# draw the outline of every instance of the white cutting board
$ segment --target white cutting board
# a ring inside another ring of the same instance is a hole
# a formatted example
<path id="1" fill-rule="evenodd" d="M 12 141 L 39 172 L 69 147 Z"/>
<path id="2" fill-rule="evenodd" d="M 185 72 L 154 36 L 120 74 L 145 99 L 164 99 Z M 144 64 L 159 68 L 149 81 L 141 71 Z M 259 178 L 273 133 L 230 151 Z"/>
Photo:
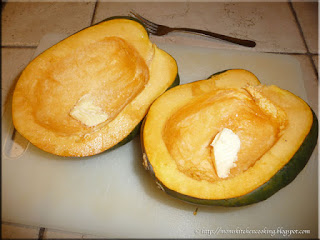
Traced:
<path id="1" fill-rule="evenodd" d="M 43 152 L 30 144 L 17 133 L 12 142 L 12 127 L 10 106 L 4 115 L 2 125 L 2 221 L 13 222 L 114 238 L 184 238 L 222 238 L 226 237 L 239 238 L 276 238 L 289 236 L 288 230 L 307 230 L 307 234 L 291 234 L 291 237 L 317 238 L 317 154 L 315 151 L 306 167 L 292 183 L 267 200 L 251 206 L 232 208 L 196 206 L 174 199 L 158 189 L 152 179 L 142 167 L 139 137 L 127 144 L 113 151 L 86 158 L 62 158 Z M 242 68 L 252 71 L 264 84 L 274 84 L 291 91 L 307 101 L 302 72 L 298 61 L 291 57 L 284 55 L 210 49 L 169 44 L 159 44 L 160 47 L 168 52 L 177 60 L 181 83 L 204 79 L 216 72 L 232 68 Z M 49 34 L 42 39 L 36 53 L 36 55 L 66 36 L 57 34 Z M 197 207 L 199 211 L 193 215 Z"/>

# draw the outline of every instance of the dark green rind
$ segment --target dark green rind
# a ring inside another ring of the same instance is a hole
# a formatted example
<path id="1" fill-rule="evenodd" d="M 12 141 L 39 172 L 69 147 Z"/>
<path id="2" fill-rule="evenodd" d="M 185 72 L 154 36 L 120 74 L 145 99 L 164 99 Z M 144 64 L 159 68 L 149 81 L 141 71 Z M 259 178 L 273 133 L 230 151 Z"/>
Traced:
<path id="1" fill-rule="evenodd" d="M 128 16 L 112 16 L 114 17 L 110 17 L 96 23 L 82 29 L 73 33 L 67 37 L 57 42 L 54 46 L 63 41 L 68 38 L 84 30 L 99 24 L 103 22 L 104 22 L 115 19 L 126 19 L 135 21 L 142 25 L 145 29 L 148 34 L 149 35 L 150 35 L 148 31 L 142 22 L 135 18 Z M 47 50 L 51 48 L 53 47 L 53 46 L 51 47 L 50 46 Z M 40 56 L 42 53 L 39 54 L 39 55 Z"/>
<path id="2" fill-rule="evenodd" d="M 92 25 L 90 27 L 101 23 L 107 21 L 115 19 L 124 19 L 133 20 L 137 22 L 143 26 L 148 33 L 149 35 L 149 33 L 146 28 L 144 24 L 139 20 L 133 17 L 129 16 L 113 16 L 108 18 L 107 18 Z"/>
<path id="3" fill-rule="evenodd" d="M 84 30 L 99 24 L 103 22 L 110 21 L 108 20 L 121 19 L 125 19 L 132 20 L 137 22 L 144 27 L 149 37 L 150 33 L 149 32 L 143 23 L 139 20 L 133 17 L 127 16 L 112 16 L 114 17 L 110 17 L 96 23 L 82 29 L 76 32 L 75 32 L 69 36 L 64 39 L 63 39 L 59 41 L 54 45 L 56 45 L 61 42 L 70 37 Z M 40 55 L 43 53 L 38 54 Z M 52 47 L 48 48 L 49 49 Z"/>
<path id="4" fill-rule="evenodd" d="M 124 145 L 132 140 L 139 134 L 141 130 L 141 126 L 143 121 L 143 118 L 134 129 L 133 129 L 131 133 L 118 143 L 114 146 L 104 151 L 104 152 L 108 152 L 117 148 L 123 145 Z M 180 84 L 180 78 L 178 73 L 173 83 L 168 87 L 166 91 Z"/>
<path id="5" fill-rule="evenodd" d="M 214 76 L 221 74 L 230 70 L 233 70 L 231 69 L 226 69 L 228 70 L 223 70 L 215 73 L 209 76 L 207 79 L 209 79 Z"/>
<path id="6" fill-rule="evenodd" d="M 142 151 L 145 159 L 144 167 L 151 175 L 160 188 L 169 195 L 186 202 L 198 205 L 216 206 L 233 207 L 237 207 L 244 206 L 260 202 L 267 199 L 292 182 L 303 169 L 308 162 L 317 144 L 318 136 L 318 120 L 313 110 L 310 108 L 313 115 L 313 124 L 308 134 L 300 147 L 288 163 L 273 176 L 267 182 L 251 192 L 245 195 L 233 198 L 217 200 L 209 199 L 201 199 L 182 194 L 170 189 L 163 184 L 156 176 L 152 166 L 146 154 L 143 142 L 143 134 L 140 134 Z M 209 77 L 220 74 L 229 70 L 225 70 L 214 74 Z M 141 132 L 142 133 L 145 121 L 142 122 Z"/>
<path id="7" fill-rule="evenodd" d="M 103 20 L 99 22 L 94 24 L 95 25 L 91 25 L 93 26 L 100 23 L 110 20 L 117 19 L 124 19 L 133 20 L 137 22 L 142 25 L 145 29 L 147 32 L 149 36 L 150 34 L 150 33 L 146 27 L 146 26 L 143 22 L 136 18 L 129 16 L 112 16 L 114 17 L 110 17 Z"/>
<path id="8" fill-rule="evenodd" d="M 173 83 L 168 87 L 166 91 L 167 91 L 172 88 L 178 86 L 180 83 L 180 78 L 178 73 Z"/>
<path id="9" fill-rule="evenodd" d="M 158 179 L 156 177 L 152 166 L 148 160 L 148 165 L 147 169 L 158 184 L 160 185 L 161 189 L 171 196 L 177 198 L 186 202 L 191 203 L 198 205 L 218 206 L 233 207 L 238 207 L 252 204 L 260 202 L 270 197 L 278 191 L 286 186 L 293 181 L 296 177 L 303 169 L 309 160 L 317 143 L 318 135 L 318 121 L 316 115 L 312 110 L 313 116 L 313 124 L 308 135 L 306 137 L 302 145 L 301 146 L 289 162 L 281 169 L 267 182 L 258 188 L 251 192 L 245 195 L 233 198 L 219 200 L 205 199 L 201 199 L 182 194 L 174 191 L 168 188 Z"/>
<path id="10" fill-rule="evenodd" d="M 132 131 L 131 133 L 118 143 L 112 147 L 100 153 L 103 153 L 108 152 L 117 148 L 131 141 L 136 136 L 139 134 L 141 126 L 143 119 L 142 119 Z M 144 24 L 139 20 L 133 17 L 127 16 L 114 16 L 105 19 L 90 26 L 82 29 L 78 31 L 67 37 L 68 38 L 73 35 L 82 31 L 86 29 L 94 26 L 106 21 L 117 19 L 126 19 L 135 21 L 142 25 L 145 29 L 148 34 L 149 35 L 150 35 Z M 178 72 L 177 75 L 173 83 L 166 89 L 168 90 L 180 84 L 180 78 Z M 62 41 L 66 39 L 60 40 L 57 44 Z"/>
<path id="11" fill-rule="evenodd" d="M 143 119 L 142 119 L 129 135 L 126 137 L 124 139 L 114 146 L 104 151 L 104 152 L 108 152 L 117 148 L 123 145 L 124 145 L 134 139 L 140 132 L 141 127 Z M 112 16 L 114 17 L 107 18 L 93 25 L 96 25 L 103 22 L 115 19 L 126 19 L 135 21 L 142 25 L 144 27 L 148 34 L 149 36 L 149 33 L 143 23 L 139 20 L 135 18 L 128 16 Z M 180 84 L 180 78 L 178 73 L 173 83 L 168 87 L 166 91 Z"/>
<path id="12" fill-rule="evenodd" d="M 143 120 L 141 120 L 141 122 L 135 127 L 131 133 L 118 143 L 114 146 L 104 151 L 104 152 L 108 152 L 113 150 L 124 145 L 132 140 L 139 134 Z M 126 19 L 135 21 L 142 25 L 145 29 L 147 31 L 148 35 L 150 35 L 144 24 L 139 20 L 135 18 L 128 16 L 114 16 L 105 19 L 91 26 L 93 26 L 99 24 L 106 21 L 117 19 Z M 180 84 L 180 78 L 178 74 L 177 75 L 174 81 L 170 87 L 167 90 Z"/>

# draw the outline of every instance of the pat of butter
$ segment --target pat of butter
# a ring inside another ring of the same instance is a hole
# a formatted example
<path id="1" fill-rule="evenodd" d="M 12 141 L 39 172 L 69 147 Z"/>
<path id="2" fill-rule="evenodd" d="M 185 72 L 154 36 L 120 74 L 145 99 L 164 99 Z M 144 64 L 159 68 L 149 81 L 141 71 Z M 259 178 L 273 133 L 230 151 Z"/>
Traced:
<path id="1" fill-rule="evenodd" d="M 220 178 L 225 178 L 229 176 L 231 168 L 236 166 L 236 162 L 238 158 L 237 155 L 240 149 L 240 138 L 231 130 L 227 128 L 225 128 L 217 134 L 211 144 L 212 147 L 213 145 L 214 159 L 214 164 L 217 174 Z"/>
<path id="2" fill-rule="evenodd" d="M 70 115 L 77 120 L 78 120 L 82 123 L 90 127 L 97 125 L 107 120 L 109 116 L 108 115 L 107 113 L 103 112 L 101 108 L 100 107 L 95 105 L 94 102 L 93 97 L 89 94 L 85 94 L 87 95 L 82 96 L 74 107 L 70 112 Z"/>

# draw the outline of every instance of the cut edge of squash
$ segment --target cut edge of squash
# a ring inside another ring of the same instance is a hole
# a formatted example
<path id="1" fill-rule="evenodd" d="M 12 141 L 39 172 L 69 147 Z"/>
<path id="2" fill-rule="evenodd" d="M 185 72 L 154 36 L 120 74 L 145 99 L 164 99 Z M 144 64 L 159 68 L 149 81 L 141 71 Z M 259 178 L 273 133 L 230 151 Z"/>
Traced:
<path id="1" fill-rule="evenodd" d="M 110 122 L 100 130 L 92 133 L 84 139 L 80 141 L 70 139 L 75 138 L 75 136 L 66 137 L 57 135 L 53 132 L 49 132 L 32 120 L 30 116 L 21 116 L 26 113 L 15 114 L 15 105 L 20 103 L 15 100 L 15 89 L 14 93 L 12 106 L 13 122 L 17 130 L 34 145 L 47 152 L 62 156 L 73 156 L 77 157 L 94 155 L 114 147 L 120 142 L 122 146 L 130 138 L 126 139 L 130 134 L 142 120 L 152 102 L 168 88 L 179 80 L 176 61 L 171 55 L 160 49 L 149 40 L 148 32 L 140 23 L 131 19 L 117 17 L 102 22 L 82 30 L 59 42 L 59 44 L 52 46 L 30 62 L 23 72 L 15 88 L 19 90 L 19 81 L 23 81 L 23 76 L 31 69 L 33 64 L 38 64 L 52 54 L 64 54 L 69 47 L 71 49 L 80 44 L 93 42 L 102 37 L 113 36 L 121 37 L 135 47 L 149 65 L 150 77 L 148 82 L 144 89 Z M 27 128 L 24 122 L 27 118 L 29 122 Z M 35 130 L 38 134 L 33 134 Z M 61 50 L 61 46 L 63 46 L 63 51 Z"/>
<path id="2" fill-rule="evenodd" d="M 238 199 L 263 186 L 288 164 L 299 149 L 310 132 L 314 134 L 314 122 L 315 116 L 307 104 L 302 99 L 287 91 L 279 89 L 286 96 L 292 97 L 297 101 L 301 103 L 301 111 L 305 113 L 305 118 L 301 119 L 300 123 L 306 127 L 300 132 L 299 140 L 293 142 L 288 140 L 292 136 L 284 134 L 274 146 L 255 165 L 236 177 L 211 183 L 192 179 L 179 171 L 175 163 L 171 158 L 165 145 L 162 141 L 158 141 L 161 137 L 161 129 L 168 118 L 168 116 L 186 102 L 192 98 L 193 89 L 200 89 L 202 84 L 202 89 L 208 88 L 209 89 L 215 85 L 210 81 L 216 77 L 222 78 L 218 75 L 213 75 L 209 80 L 202 80 L 188 84 L 181 85 L 167 92 L 157 99 L 150 109 L 145 121 L 142 134 L 142 142 L 144 154 L 144 166 L 151 170 L 158 182 L 173 195 L 181 195 L 181 198 L 189 198 L 200 199 L 205 202 L 220 201 L 215 204 L 220 205 L 227 204 L 225 199 Z M 270 159 L 276 160 L 267 171 L 264 167 L 270 163 Z M 297 138 L 297 133 L 294 129 L 294 125 L 292 132 Z M 222 74 L 226 74 L 232 70 L 222 72 Z M 153 122 L 157 122 L 157 126 L 152 125 Z M 253 84 L 260 83 L 254 81 Z M 281 149 L 282 154 L 278 154 Z M 241 182 L 241 187 L 237 184 Z M 179 99 L 185 100 L 179 102 Z M 263 169 L 264 173 L 260 174 Z"/>

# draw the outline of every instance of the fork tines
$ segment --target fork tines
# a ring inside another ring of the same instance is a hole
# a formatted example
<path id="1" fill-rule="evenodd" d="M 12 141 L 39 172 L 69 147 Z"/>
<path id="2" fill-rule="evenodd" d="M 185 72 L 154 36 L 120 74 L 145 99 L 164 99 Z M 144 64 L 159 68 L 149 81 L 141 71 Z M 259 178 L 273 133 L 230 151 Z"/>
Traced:
<path id="1" fill-rule="evenodd" d="M 130 11 L 130 14 L 134 17 L 141 21 L 145 26 L 151 33 L 155 33 L 157 31 L 158 27 L 158 25 L 146 19 L 140 15 L 132 11 Z"/>

